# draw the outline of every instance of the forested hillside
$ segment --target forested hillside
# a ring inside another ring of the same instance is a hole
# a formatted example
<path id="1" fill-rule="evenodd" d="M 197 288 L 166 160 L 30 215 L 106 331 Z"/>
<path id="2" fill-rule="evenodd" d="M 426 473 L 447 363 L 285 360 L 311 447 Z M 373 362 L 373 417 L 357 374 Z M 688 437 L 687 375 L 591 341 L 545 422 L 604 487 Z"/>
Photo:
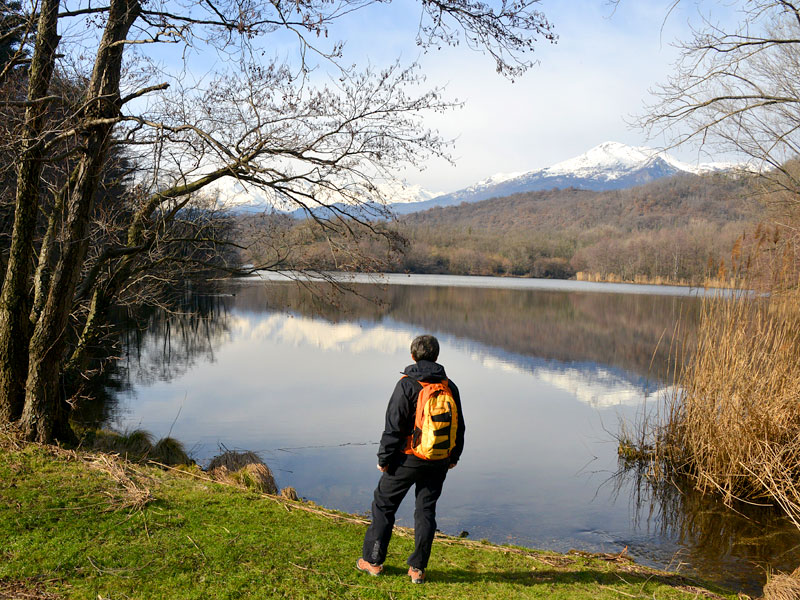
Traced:
<path id="1" fill-rule="evenodd" d="M 697 282 L 726 270 L 725 263 L 737 238 L 754 227 L 765 216 L 752 179 L 717 174 L 705 176 L 680 175 L 626 190 L 596 192 L 573 189 L 533 192 L 452 207 L 435 209 L 402 217 L 396 226 L 411 242 L 401 262 L 401 269 L 416 272 L 445 272 L 469 274 L 506 274 L 545 277 L 572 277 L 579 271 L 595 273 L 602 277 L 629 280 L 641 279 Z"/>
<path id="2" fill-rule="evenodd" d="M 451 207 L 436 208 L 402 217 L 402 223 L 410 227 L 447 225 L 478 228 L 489 227 L 499 233 L 523 229 L 532 231 L 574 228 L 587 229 L 601 224 L 616 227 L 626 231 L 684 226 L 698 219 L 720 224 L 736 221 L 752 220 L 760 215 L 760 206 L 751 190 L 749 180 L 721 175 L 698 176 L 678 175 L 629 189 L 599 192 L 569 188 L 519 194 Z"/>
<path id="3" fill-rule="evenodd" d="M 352 224 L 352 239 L 324 234 L 321 224 L 310 220 L 298 223 L 285 216 L 246 218 L 245 246 L 258 238 L 258 231 L 281 229 L 289 252 L 282 255 L 263 247 L 245 258 L 255 264 L 280 262 L 283 268 L 312 268 L 330 270 L 384 270 L 400 272 L 530 276 L 555 278 L 590 277 L 612 280 L 698 283 L 729 274 L 731 252 L 738 239 L 755 228 L 766 217 L 758 182 L 751 177 L 714 174 L 701 176 L 679 175 L 625 190 L 598 192 L 574 189 L 532 192 L 409 214 L 389 223 Z"/>

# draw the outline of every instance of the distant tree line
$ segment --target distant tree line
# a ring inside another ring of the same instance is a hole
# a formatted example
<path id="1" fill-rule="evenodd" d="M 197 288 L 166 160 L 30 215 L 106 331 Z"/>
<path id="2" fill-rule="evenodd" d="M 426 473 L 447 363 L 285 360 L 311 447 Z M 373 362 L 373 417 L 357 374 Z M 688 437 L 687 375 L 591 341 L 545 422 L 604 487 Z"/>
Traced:
<path id="1" fill-rule="evenodd" d="M 294 237 L 293 263 L 315 268 L 345 270 L 370 269 L 402 272 L 570 278 L 583 271 L 607 279 L 700 283 L 708 278 L 727 277 L 732 267 L 731 251 L 739 238 L 753 230 L 765 216 L 759 184 L 753 177 L 717 174 L 704 176 L 680 175 L 626 190 L 599 192 L 571 189 L 533 192 L 410 214 L 393 222 L 374 225 L 398 233 L 393 247 L 380 237 L 362 236 L 360 242 L 365 255 L 372 257 L 371 263 L 351 261 L 327 240 L 309 233 L 313 228 L 310 222 L 297 224 L 284 220 L 285 233 Z"/>

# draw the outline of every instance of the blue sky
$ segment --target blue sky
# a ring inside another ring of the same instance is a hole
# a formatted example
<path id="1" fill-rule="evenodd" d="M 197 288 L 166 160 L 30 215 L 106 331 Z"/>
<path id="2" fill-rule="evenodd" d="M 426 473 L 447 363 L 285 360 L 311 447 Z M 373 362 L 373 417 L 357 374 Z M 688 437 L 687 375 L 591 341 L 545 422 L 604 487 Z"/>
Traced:
<path id="1" fill-rule="evenodd" d="M 615 5 L 606 0 L 542 0 L 540 7 L 554 25 L 559 43 L 539 42 L 534 57 L 540 62 L 513 83 L 496 74 L 492 59 L 461 46 L 422 53 L 415 41 L 420 12 L 419 0 L 395 0 L 389 4 L 377 3 L 338 22 L 328 40 L 320 39 L 321 45 L 346 40 L 344 62 L 384 67 L 399 59 L 405 64 L 418 60 L 430 86 L 445 85 L 447 96 L 464 102 L 464 107 L 447 113 L 426 115 L 425 124 L 456 142 L 451 152 L 456 164 L 431 159 L 422 170 L 408 169 L 399 175 L 409 184 L 421 186 L 433 192 L 450 192 L 495 174 L 542 168 L 583 153 L 606 140 L 658 147 L 669 142 L 664 139 L 648 140 L 643 131 L 629 125 L 652 98 L 648 90 L 666 80 L 678 55 L 674 42 L 690 36 L 690 23 L 696 24 L 713 9 L 712 20 L 723 18 L 730 22 L 735 17 L 734 7 L 745 0 L 682 0 L 670 11 L 676 0 L 621 0 Z M 226 58 L 209 50 L 189 56 L 189 77 L 203 78 L 213 70 L 224 70 Z M 268 36 L 266 49 L 274 56 L 297 59 L 297 43 L 289 33 Z M 670 153 L 687 162 L 732 159 L 726 156 L 710 156 L 693 148 L 672 149 Z M 180 62 L 179 46 L 172 45 L 152 46 L 156 59 L 168 64 Z M 78 24 L 78 34 L 93 36 Z"/>
<path id="2" fill-rule="evenodd" d="M 629 126 L 633 116 L 642 113 L 645 101 L 652 100 L 648 90 L 667 78 L 678 55 L 673 42 L 690 34 L 689 23 L 698 24 L 700 16 L 714 10 L 712 17 L 730 19 L 733 11 L 722 3 L 684 0 L 670 13 L 671 0 L 623 0 L 615 7 L 605 0 L 544 0 L 540 7 L 554 24 L 559 37 L 558 44 L 540 43 L 535 54 L 540 62 L 513 84 L 496 75 L 491 59 L 461 47 L 421 54 L 413 42 L 419 5 L 410 0 L 403 0 L 395 5 L 362 12 L 342 33 L 347 38 L 346 55 L 383 65 L 398 56 L 405 60 L 419 59 L 430 84 L 447 84 L 448 94 L 465 102 L 464 108 L 444 115 L 431 115 L 425 122 L 456 140 L 454 168 L 443 161 L 431 161 L 424 171 L 408 170 L 402 174 L 407 181 L 435 191 L 452 191 L 498 172 L 523 171 L 546 166 L 582 153 L 601 142 L 612 140 L 634 145 L 662 146 L 667 140 L 647 140 L 643 131 Z M 695 147 L 672 151 L 679 159 L 692 162 L 726 158 L 699 153 Z"/>

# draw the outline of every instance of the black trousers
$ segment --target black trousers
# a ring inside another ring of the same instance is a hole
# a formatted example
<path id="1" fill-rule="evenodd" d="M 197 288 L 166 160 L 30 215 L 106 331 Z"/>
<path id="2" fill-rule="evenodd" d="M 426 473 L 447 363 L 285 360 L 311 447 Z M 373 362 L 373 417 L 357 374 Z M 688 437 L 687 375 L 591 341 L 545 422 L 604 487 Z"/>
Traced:
<path id="1" fill-rule="evenodd" d="M 415 549 L 406 562 L 410 566 L 419 569 L 426 569 L 429 558 L 436 529 L 436 504 L 441 492 L 448 468 L 446 461 L 438 461 L 435 463 L 410 466 L 402 465 L 391 468 L 383 474 L 375 491 L 372 507 L 372 522 L 365 535 L 362 558 L 373 564 L 383 564 L 391 537 L 397 510 L 410 487 L 415 485 Z"/>

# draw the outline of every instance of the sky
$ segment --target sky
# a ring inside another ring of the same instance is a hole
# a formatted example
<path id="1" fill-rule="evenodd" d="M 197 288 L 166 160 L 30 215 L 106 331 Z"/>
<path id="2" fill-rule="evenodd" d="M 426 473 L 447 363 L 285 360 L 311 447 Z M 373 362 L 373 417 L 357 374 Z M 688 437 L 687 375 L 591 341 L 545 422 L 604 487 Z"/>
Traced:
<path id="1" fill-rule="evenodd" d="M 735 6 L 745 0 L 678 0 L 618 0 L 541 0 L 539 8 L 553 24 L 558 38 L 556 45 L 540 39 L 533 56 L 539 62 L 513 83 L 496 73 L 493 59 L 462 46 L 422 52 L 415 42 L 420 16 L 420 0 L 394 0 L 388 4 L 377 2 L 337 22 L 329 39 L 318 40 L 323 45 L 345 40 L 344 62 L 383 68 L 398 59 L 405 64 L 418 61 L 430 87 L 445 85 L 446 97 L 464 102 L 461 109 L 426 115 L 424 123 L 455 143 L 450 152 L 454 165 L 440 158 L 427 161 L 422 169 L 408 168 L 398 174 L 408 185 L 417 185 L 433 193 L 449 193 L 500 173 L 522 172 L 546 167 L 579 155 L 604 142 L 614 141 L 636 146 L 665 147 L 669 139 L 648 139 L 644 131 L 633 124 L 653 99 L 650 90 L 667 80 L 679 55 L 674 42 L 690 37 L 692 23 L 698 26 L 702 15 L 728 25 L 735 19 Z M 188 52 L 189 74 L 200 82 L 217 70 L 224 69 L 227 57 L 207 51 L 194 55 Z M 269 36 L 267 50 L 291 62 L 297 58 L 297 38 L 284 33 Z M 714 155 L 691 147 L 669 150 L 673 156 L 687 163 L 734 160 L 738 157 Z M 187 57 L 171 45 L 151 46 L 157 61 L 177 64 Z M 83 22 L 75 22 L 79 33 L 84 35 Z M 499 0 L 483 0 L 494 6 Z"/>
<path id="2" fill-rule="evenodd" d="M 422 55 L 413 42 L 419 10 L 413 1 L 400 1 L 400 9 L 365 11 L 352 20 L 347 35 L 346 55 L 383 65 L 399 55 L 404 61 L 419 60 L 430 84 L 446 84 L 447 94 L 464 102 L 464 107 L 444 115 L 430 115 L 425 124 L 439 130 L 445 137 L 455 139 L 454 166 L 442 160 L 429 161 L 424 170 L 405 170 L 401 175 L 406 182 L 436 192 L 451 192 L 498 173 L 518 172 L 545 167 L 580 154 L 605 141 L 616 141 L 635 146 L 664 147 L 666 139 L 648 140 L 644 131 L 630 125 L 652 99 L 649 90 L 668 78 L 678 54 L 674 41 L 688 38 L 691 24 L 714 8 L 713 19 L 730 19 L 733 12 L 722 3 L 685 0 L 670 12 L 674 0 L 622 0 L 615 7 L 606 0 L 542 0 L 541 9 L 554 25 L 559 38 L 556 45 L 540 42 L 534 55 L 540 62 L 513 84 L 495 73 L 492 59 L 464 48 L 447 48 Z M 669 151 L 679 159 L 692 163 L 732 158 L 710 155 L 693 147 Z"/>

